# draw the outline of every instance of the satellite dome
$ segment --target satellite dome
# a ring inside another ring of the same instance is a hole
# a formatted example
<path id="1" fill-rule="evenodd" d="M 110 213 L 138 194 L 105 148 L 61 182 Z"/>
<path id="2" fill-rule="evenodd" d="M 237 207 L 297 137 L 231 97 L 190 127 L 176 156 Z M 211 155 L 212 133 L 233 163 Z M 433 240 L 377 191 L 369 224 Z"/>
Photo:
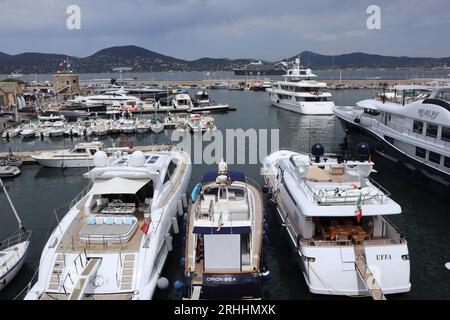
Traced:
<path id="1" fill-rule="evenodd" d="M 308 74 L 312 74 L 312 70 L 311 69 L 307 69 L 306 72 Z"/>
<path id="2" fill-rule="evenodd" d="M 138 151 L 133 152 L 133 153 L 131 156 L 131 165 L 134 167 L 140 167 L 144 166 L 146 160 L 143 152 L 138 150 Z"/>
<path id="3" fill-rule="evenodd" d="M 107 154 L 103 151 L 97 151 L 94 156 L 93 161 L 94 159 L 94 165 L 97 167 L 103 167 L 107 166 L 108 158 Z"/>

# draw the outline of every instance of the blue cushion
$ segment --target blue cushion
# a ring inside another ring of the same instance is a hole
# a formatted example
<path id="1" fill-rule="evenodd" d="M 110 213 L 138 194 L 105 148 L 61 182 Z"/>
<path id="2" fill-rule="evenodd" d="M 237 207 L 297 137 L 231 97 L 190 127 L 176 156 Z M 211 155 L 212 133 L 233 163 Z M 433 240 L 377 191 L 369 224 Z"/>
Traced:
<path id="1" fill-rule="evenodd" d="M 106 218 L 106 224 L 109 225 L 113 225 L 114 223 L 114 218 L 110 217 Z"/>
<path id="2" fill-rule="evenodd" d="M 94 225 L 95 223 L 95 217 L 89 216 L 88 219 L 87 224 L 90 225 Z"/>
<path id="3" fill-rule="evenodd" d="M 133 219 L 128 217 L 126 218 L 124 218 L 124 224 L 127 225 L 132 225 L 133 223 Z"/>

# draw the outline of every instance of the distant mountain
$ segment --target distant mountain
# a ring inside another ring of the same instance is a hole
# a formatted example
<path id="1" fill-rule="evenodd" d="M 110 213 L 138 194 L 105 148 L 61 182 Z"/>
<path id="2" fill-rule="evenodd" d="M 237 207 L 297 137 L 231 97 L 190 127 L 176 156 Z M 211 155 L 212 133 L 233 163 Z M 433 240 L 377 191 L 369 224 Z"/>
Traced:
<path id="1" fill-rule="evenodd" d="M 133 72 L 158 71 L 230 71 L 244 66 L 251 62 L 260 59 L 240 59 L 212 58 L 206 57 L 190 61 L 165 55 L 133 45 L 112 47 L 101 50 L 87 57 L 81 58 L 68 56 L 61 54 L 25 53 L 14 55 L 9 55 L 0 51 L 0 74 L 8 74 L 12 72 L 25 73 L 53 73 L 60 69 L 59 65 L 62 60 L 69 59 L 72 67 L 76 72 L 85 73 L 92 73 L 111 72 L 113 68 L 121 66 L 132 68 Z M 359 53 L 354 53 L 331 56 L 306 51 L 299 54 L 303 65 L 313 68 L 359 68 L 432 67 L 450 66 L 450 58 L 424 58 L 396 57 Z M 294 60 L 297 55 L 287 60 Z"/>
<path id="2" fill-rule="evenodd" d="M 321 55 L 310 51 L 307 51 L 300 53 L 301 63 L 305 66 L 309 66 L 312 68 L 327 68 L 331 67 L 346 68 L 397 68 L 420 67 L 439 67 L 447 65 L 450 66 L 450 58 L 431 58 L 421 57 L 417 58 L 409 57 L 403 57 L 385 56 L 358 52 L 354 53 L 337 55 L 333 56 L 329 55 Z M 298 55 L 288 59 L 293 61 Z"/>

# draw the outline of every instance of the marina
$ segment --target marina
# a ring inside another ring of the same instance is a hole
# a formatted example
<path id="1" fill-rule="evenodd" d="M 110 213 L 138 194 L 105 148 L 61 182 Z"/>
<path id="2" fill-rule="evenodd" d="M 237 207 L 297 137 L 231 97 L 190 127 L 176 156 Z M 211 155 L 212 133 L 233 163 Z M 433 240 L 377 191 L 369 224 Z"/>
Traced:
<path id="1" fill-rule="evenodd" d="M 53 210 L 72 200 L 87 185 L 83 175 L 94 168 L 47 168 L 25 163 L 28 157 L 39 152 L 69 149 L 80 143 L 89 143 L 98 139 L 106 149 L 119 145 L 121 136 L 108 134 L 102 137 L 93 136 L 49 139 L 33 139 L 24 142 L 16 137 L 9 140 L 4 139 L 0 142 L 2 157 L 9 154 L 9 149 L 23 160 L 22 174 L 16 178 L 5 182 L 7 188 L 22 214 L 27 226 L 33 229 L 36 249 L 28 255 L 24 267 L 13 282 L 0 294 L 4 298 L 13 299 L 28 283 L 38 268 L 40 256 L 50 235 L 45 236 L 48 224 L 51 220 L 53 227 L 57 226 Z M 449 272 L 445 269 L 448 238 L 446 231 L 446 202 L 422 186 L 408 184 L 380 165 L 374 160 L 376 173 L 371 173 L 379 183 L 390 192 L 390 197 L 402 208 L 402 213 L 389 219 L 407 240 L 409 254 L 411 258 L 411 292 L 399 294 L 387 294 L 388 299 L 438 298 L 449 294 L 449 288 L 444 285 Z M 214 122 L 218 130 L 229 128 L 280 128 L 280 149 L 302 151 L 308 154 L 315 143 L 322 143 L 327 152 L 337 153 L 346 137 L 345 128 L 336 116 L 294 116 L 291 112 L 272 107 L 267 92 L 213 90 L 208 93 L 215 99 L 242 106 L 238 112 L 214 115 Z M 283 230 L 276 218 L 277 213 L 264 200 L 268 239 L 264 243 L 264 253 L 271 280 L 263 281 L 262 299 L 321 299 L 321 295 L 311 293 L 298 265 L 294 262 Z M 171 143 L 171 130 L 166 130 L 158 134 L 148 132 L 140 134 L 136 132 L 126 136 L 133 146 L 128 152 L 129 156 L 137 150 L 147 153 L 167 149 Z M 168 255 L 162 274 L 173 286 L 178 281 L 183 282 L 184 268 L 179 265 L 184 255 L 182 219 L 179 223 L 181 234 L 173 234 L 173 249 Z M 337 106 L 350 106 L 369 97 L 375 97 L 378 90 L 338 91 L 332 97 Z M 190 194 L 205 173 L 211 171 L 210 165 L 192 165 L 191 178 L 186 188 L 186 193 Z M 228 165 L 234 169 L 244 172 L 260 186 L 266 185 L 258 165 Z M 183 291 L 171 288 L 165 290 L 155 289 L 154 299 L 183 299 Z M 355 262 L 364 278 L 364 257 L 355 248 Z M 13 231 L 8 228 L 8 217 L 0 230 L 4 236 Z M 35 202 L 43 193 L 54 195 L 45 202 Z M 348 200 L 355 204 L 357 198 L 349 193 Z M 71 248 L 72 240 L 64 243 L 66 250 Z M 58 209 L 60 219 L 68 212 Z M 93 250 L 100 249 L 97 244 L 91 244 Z M 85 246 L 82 242 L 75 242 L 74 246 Z M 70 298 L 63 292 L 58 298 Z M 431 282 L 437 285 L 432 287 L 425 285 Z M 94 260 L 91 264 L 93 269 L 97 268 Z M 85 291 L 80 295 L 89 299 Z M 363 208 L 363 219 L 368 210 Z M 128 299 L 132 296 L 125 295 L 119 297 Z M 368 191 L 366 196 L 371 197 L 373 192 Z M 367 290 L 363 295 L 370 298 Z M 5 208 L 2 200 L 1 210 Z M 137 229 L 137 235 L 143 233 Z M 71 298 L 80 297 L 74 294 Z M 140 226 L 144 223 L 139 220 Z"/>
<path id="2" fill-rule="evenodd" d="M 403 318 L 421 307 L 420 300 L 450 301 L 450 42 L 445 41 L 445 30 L 450 30 L 449 0 L 354 2 L 281 0 L 277 1 L 83 1 L 72 3 L 51 0 L 21 1 L 0 1 L 2 17 L 0 56 L 0 302 L 20 306 L 2 310 L 5 315 L 30 312 L 31 317 L 47 314 L 66 301 L 80 301 L 72 306 L 83 317 L 107 317 L 101 301 L 112 301 L 114 316 L 129 317 L 132 303 L 142 305 L 142 315 L 164 319 L 205 318 L 266 319 L 304 318 L 309 311 L 314 317 L 365 316 L 373 305 L 385 317 L 396 303 Z M 94 314 L 80 304 L 96 304 Z"/>

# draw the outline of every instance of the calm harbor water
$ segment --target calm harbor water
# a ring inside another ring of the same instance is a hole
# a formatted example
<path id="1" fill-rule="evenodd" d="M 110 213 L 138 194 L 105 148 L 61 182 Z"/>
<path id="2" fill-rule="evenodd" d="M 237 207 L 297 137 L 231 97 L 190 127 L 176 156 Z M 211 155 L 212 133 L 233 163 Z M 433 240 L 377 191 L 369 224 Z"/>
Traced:
<path id="1" fill-rule="evenodd" d="M 323 80 L 336 80 L 340 78 L 349 80 L 376 79 L 396 80 L 414 78 L 448 78 L 450 73 L 450 68 L 434 69 L 341 69 L 336 68 L 327 70 L 319 70 L 313 69 L 313 73 L 317 75 Z M 151 81 L 178 81 L 191 80 L 196 81 L 213 79 L 233 79 L 248 80 L 260 78 L 268 78 L 276 80 L 280 79 L 280 76 L 236 76 L 232 71 L 202 72 L 182 72 L 178 71 L 170 72 L 135 72 L 131 71 L 123 74 L 123 79 L 133 79 Z M 103 80 L 109 81 L 112 78 L 120 79 L 120 73 L 91 73 L 79 74 L 80 80 L 84 81 Z M 35 81 L 51 81 L 54 74 L 26 74 L 21 79 L 28 82 Z M 8 78 L 8 75 L 0 75 L 0 79 Z"/>
<path id="2" fill-rule="evenodd" d="M 430 193 L 426 186 L 412 186 L 396 175 L 376 167 L 378 173 L 374 174 L 374 178 L 390 191 L 394 200 L 402 206 L 404 213 L 391 219 L 408 240 L 411 259 L 411 277 L 412 289 L 410 293 L 388 297 L 395 299 L 450 299 L 450 271 L 445 269 L 445 263 L 450 261 L 449 204 Z M 23 220 L 26 227 L 33 230 L 33 238 L 32 249 L 22 270 L 12 283 L 0 293 L 0 299 L 12 299 L 26 286 L 38 266 L 41 252 L 56 221 L 52 210 L 69 202 L 87 184 L 82 175 L 88 169 L 52 169 L 35 166 L 24 166 L 22 175 L 13 180 L 5 181 L 8 190 Z M 279 129 L 280 147 L 300 151 L 308 151 L 312 144 L 319 142 L 325 145 L 326 151 L 333 152 L 343 140 L 345 134 L 339 121 L 333 117 L 317 117 L 303 116 L 271 107 L 266 93 L 217 90 L 209 90 L 211 97 L 218 102 L 225 102 L 237 107 L 239 111 L 214 115 L 219 130 L 240 128 L 271 129 Z M 321 299 L 322 297 L 309 294 L 303 278 L 298 267 L 293 264 L 287 243 L 281 234 L 281 228 L 277 223 L 273 214 L 269 210 L 269 244 L 265 246 L 266 259 L 273 278 L 264 284 L 265 299 Z M 9 147 L 14 151 L 23 150 L 40 150 L 58 148 L 67 148 L 82 140 L 65 138 L 57 140 L 39 140 L 23 143 L 18 139 L 0 142 L 0 151 L 7 151 Z M 181 235 L 175 238 L 174 250 L 169 256 L 163 275 L 169 279 L 171 284 L 176 280 L 182 280 L 181 254 Z M 3 193 L 0 193 L 0 239 L 4 239 L 16 229 L 17 225 Z M 339 105 L 352 105 L 357 101 L 372 97 L 373 92 L 369 90 L 334 91 L 334 102 Z M 170 132 L 158 135 L 149 134 L 132 136 L 134 145 L 146 145 L 170 141 Z M 259 165 L 230 165 L 230 169 L 244 172 L 259 183 L 263 181 L 259 173 Z M 216 166 L 194 165 L 188 193 L 206 171 L 216 170 Z M 169 287 L 166 291 L 158 290 L 155 299 L 180 299 L 182 294 Z M 103 141 L 107 145 L 113 144 L 109 137 Z"/>

